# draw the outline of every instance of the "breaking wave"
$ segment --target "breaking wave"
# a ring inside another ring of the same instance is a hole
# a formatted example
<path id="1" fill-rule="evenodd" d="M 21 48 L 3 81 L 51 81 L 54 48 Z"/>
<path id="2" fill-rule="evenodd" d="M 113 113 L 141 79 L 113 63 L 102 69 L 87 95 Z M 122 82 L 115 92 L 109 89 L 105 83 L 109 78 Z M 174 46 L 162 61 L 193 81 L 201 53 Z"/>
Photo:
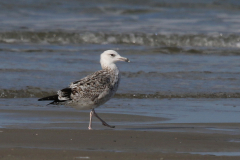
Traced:
<path id="1" fill-rule="evenodd" d="M 139 33 L 120 33 L 88 32 L 82 32 L 78 33 L 74 32 L 73 33 L 61 31 L 55 32 L 32 32 L 17 31 L 13 32 L 4 32 L 0 33 L 0 43 L 41 43 L 46 44 L 44 43 L 55 44 L 117 44 L 138 45 L 158 47 L 158 46 L 169 47 L 221 47 L 240 48 L 240 35 L 230 34 L 226 35 L 220 34 L 213 35 L 199 34 L 182 34 L 184 35 L 176 34 L 161 34 L 153 33 L 155 34 Z"/>

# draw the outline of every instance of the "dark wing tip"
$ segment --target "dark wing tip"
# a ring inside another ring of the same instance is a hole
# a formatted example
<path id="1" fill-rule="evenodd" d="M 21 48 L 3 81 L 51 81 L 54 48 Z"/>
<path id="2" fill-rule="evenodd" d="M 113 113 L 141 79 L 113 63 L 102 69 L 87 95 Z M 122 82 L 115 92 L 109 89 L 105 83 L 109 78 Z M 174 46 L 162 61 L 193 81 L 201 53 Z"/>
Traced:
<path id="1" fill-rule="evenodd" d="M 44 97 L 37 100 L 40 101 L 44 101 L 53 100 L 57 100 L 58 99 L 58 95 L 54 95 L 52 96 Z"/>

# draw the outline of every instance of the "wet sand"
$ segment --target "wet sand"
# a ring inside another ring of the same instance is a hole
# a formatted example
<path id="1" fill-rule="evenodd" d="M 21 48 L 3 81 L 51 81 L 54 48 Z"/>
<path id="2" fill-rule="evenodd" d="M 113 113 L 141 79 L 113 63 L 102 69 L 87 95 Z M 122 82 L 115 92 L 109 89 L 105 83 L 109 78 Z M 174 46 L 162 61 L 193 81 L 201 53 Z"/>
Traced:
<path id="1" fill-rule="evenodd" d="M 0 129 L 0 160 L 40 160 L 45 159 L 49 160 L 88 159 L 136 159 L 140 160 L 145 159 L 155 159 L 159 160 L 168 159 L 206 159 L 210 160 L 215 159 L 238 159 L 240 155 L 240 139 L 239 135 L 240 123 L 186 124 L 179 124 L 157 123 L 149 125 L 144 124 L 144 122 L 160 120 L 165 120 L 160 118 L 153 118 L 142 116 L 117 115 L 113 114 L 100 114 L 104 117 L 108 117 L 107 121 L 111 120 L 117 123 L 121 117 L 126 120 L 136 120 L 138 123 L 143 122 L 141 126 L 130 126 L 126 125 L 116 126 L 116 129 L 110 129 L 106 128 L 94 120 L 93 126 L 95 130 L 87 131 L 87 123 L 80 124 L 76 123 L 55 124 L 57 128 L 53 128 L 53 124 L 37 127 L 37 123 L 35 127 L 40 129 L 32 129 L 32 126 L 11 126 Z M 83 113 L 86 117 L 87 118 L 88 114 Z M 73 127 L 80 126 L 80 128 Z"/>
<path id="2" fill-rule="evenodd" d="M 235 159 L 238 157 L 230 156 L 217 156 L 211 155 L 211 152 L 239 152 L 240 143 L 229 142 L 230 139 L 239 139 L 239 135 L 213 134 L 196 133 L 162 132 L 140 131 L 126 131 L 104 130 L 94 130 L 90 131 L 86 130 L 53 130 L 55 129 L 48 130 L 40 129 L 42 130 L 30 129 L 1 129 L 0 138 L 1 143 L 0 156 L 1 160 L 10 159 L 8 160 L 19 159 L 57 159 L 61 160 L 68 159 L 159 159 Z M 210 152 L 209 155 L 200 155 L 202 152 Z M 199 152 L 199 154 L 189 154 L 192 152 Z"/>

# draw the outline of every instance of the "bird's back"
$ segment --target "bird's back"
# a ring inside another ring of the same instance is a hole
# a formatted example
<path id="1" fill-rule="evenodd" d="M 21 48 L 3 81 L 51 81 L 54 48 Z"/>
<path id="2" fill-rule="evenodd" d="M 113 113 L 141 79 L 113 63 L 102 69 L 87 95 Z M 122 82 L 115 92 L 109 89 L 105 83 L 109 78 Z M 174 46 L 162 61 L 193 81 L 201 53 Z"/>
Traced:
<path id="1" fill-rule="evenodd" d="M 109 100 L 115 93 L 117 89 L 119 82 L 119 75 L 115 75 L 113 72 L 106 70 L 100 70 L 78 81 L 74 82 L 70 85 L 71 90 L 72 90 L 71 98 L 72 100 L 68 103 L 74 105 L 81 107 L 87 107 L 94 108 L 99 106 Z"/>

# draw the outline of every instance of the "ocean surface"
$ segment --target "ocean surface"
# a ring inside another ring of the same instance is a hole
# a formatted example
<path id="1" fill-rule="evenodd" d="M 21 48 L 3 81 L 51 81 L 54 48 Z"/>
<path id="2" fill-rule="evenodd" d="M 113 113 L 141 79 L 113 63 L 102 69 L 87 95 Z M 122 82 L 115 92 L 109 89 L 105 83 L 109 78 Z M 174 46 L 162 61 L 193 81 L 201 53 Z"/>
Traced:
<path id="1" fill-rule="evenodd" d="M 115 97 L 97 110 L 101 112 L 116 112 L 126 114 L 157 116 L 172 119 L 168 122 L 177 123 L 209 123 L 240 122 L 239 114 L 240 110 L 240 49 L 240 1 L 236 0 L 177 0 L 147 0 L 120 0 L 116 1 L 106 0 L 99 1 L 95 0 L 86 1 L 72 0 L 67 1 L 63 0 L 29 0 L 21 1 L 9 0 L 0 2 L 0 94 L 1 100 L 0 109 L 10 108 L 16 110 L 22 110 L 23 106 L 31 110 L 40 108 L 35 106 L 42 105 L 44 110 L 49 110 L 44 102 L 38 103 L 37 98 L 54 94 L 58 90 L 68 86 L 72 82 L 80 79 L 89 74 L 101 69 L 99 62 L 100 54 L 105 50 L 114 49 L 122 56 L 129 58 L 132 63 L 118 63 L 119 68 L 122 74 L 121 84 Z M 0 116 L 0 127 L 12 123 L 21 122 L 21 119 L 13 122 L 11 117 L 2 112 Z"/>

